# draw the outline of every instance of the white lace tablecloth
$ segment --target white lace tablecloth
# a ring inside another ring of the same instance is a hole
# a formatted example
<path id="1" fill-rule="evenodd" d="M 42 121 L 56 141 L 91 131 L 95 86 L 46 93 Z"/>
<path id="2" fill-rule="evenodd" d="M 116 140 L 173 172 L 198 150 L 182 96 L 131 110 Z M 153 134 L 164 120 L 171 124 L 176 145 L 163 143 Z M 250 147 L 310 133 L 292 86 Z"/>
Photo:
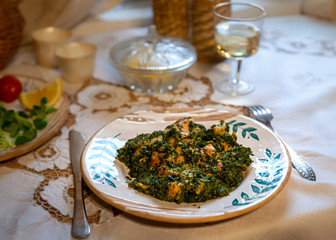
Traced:
<path id="1" fill-rule="evenodd" d="M 270 107 L 274 115 L 273 126 L 284 140 L 309 162 L 316 172 L 318 181 L 312 182 L 303 179 L 294 169 L 286 186 L 272 201 L 250 213 L 230 220 L 213 223 L 192 225 L 168 224 L 145 220 L 122 212 L 103 202 L 86 187 L 85 192 L 85 202 L 91 229 L 90 239 L 114 239 L 118 240 L 161 239 L 187 240 L 222 239 L 336 239 L 336 150 L 335 145 L 336 129 L 334 125 L 336 118 L 336 25 L 303 17 L 283 17 L 267 20 L 260 50 L 256 55 L 244 61 L 241 76 L 254 83 L 255 91 L 249 95 L 232 98 L 218 93 L 212 86 L 212 81 L 222 77 L 229 69 L 228 63 L 212 64 L 197 63 L 174 92 L 158 95 L 146 96 L 132 92 L 123 86 L 123 82 L 108 62 L 108 50 L 115 42 L 128 36 L 145 35 L 146 29 L 136 29 L 92 35 L 75 35 L 74 39 L 92 42 L 98 46 L 98 51 L 94 76 L 84 87 L 65 83 L 65 91 L 69 94 L 70 104 L 70 116 L 60 133 L 47 143 L 32 152 L 20 157 L 0 163 L 0 236 L 1 240 L 24 239 L 70 239 L 73 203 L 73 183 L 69 155 L 68 131 L 73 128 L 80 130 L 87 139 L 106 123 L 123 114 L 153 106 L 211 106 L 241 112 L 240 106 L 250 104 L 262 104 Z M 31 78 L 43 78 L 51 81 L 60 73 L 56 70 L 43 69 L 37 65 L 31 47 L 21 49 L 14 60 L 1 74 L 10 73 Z"/>

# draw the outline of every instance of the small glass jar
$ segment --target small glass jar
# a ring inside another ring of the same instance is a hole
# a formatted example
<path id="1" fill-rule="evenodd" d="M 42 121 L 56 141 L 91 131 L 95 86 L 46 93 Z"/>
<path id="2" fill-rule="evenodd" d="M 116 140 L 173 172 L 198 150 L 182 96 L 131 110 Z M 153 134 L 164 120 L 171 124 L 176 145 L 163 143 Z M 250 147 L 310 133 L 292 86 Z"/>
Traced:
<path id="1" fill-rule="evenodd" d="M 110 62 L 118 71 L 121 76 L 125 81 L 127 86 L 136 91 L 147 94 L 162 93 L 166 92 L 175 88 L 185 76 L 188 70 L 196 61 L 196 49 L 189 43 L 181 39 L 168 37 L 166 38 L 162 37 L 157 34 L 155 26 L 149 26 L 147 37 L 137 37 L 124 40 L 115 44 L 110 51 Z"/>

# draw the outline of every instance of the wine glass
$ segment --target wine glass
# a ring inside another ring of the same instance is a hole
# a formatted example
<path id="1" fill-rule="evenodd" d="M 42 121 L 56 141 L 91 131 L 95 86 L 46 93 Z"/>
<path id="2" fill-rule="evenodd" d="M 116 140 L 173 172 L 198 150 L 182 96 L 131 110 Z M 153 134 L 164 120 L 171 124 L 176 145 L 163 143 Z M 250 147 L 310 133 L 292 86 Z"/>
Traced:
<path id="1" fill-rule="evenodd" d="M 261 7 L 252 3 L 234 2 L 229 2 L 216 5 L 213 9 L 215 28 L 215 39 L 217 47 L 217 52 L 222 56 L 231 60 L 231 77 L 225 81 L 216 81 L 215 86 L 220 92 L 234 96 L 243 95 L 251 92 L 254 88 L 253 84 L 241 80 L 239 78 L 242 61 L 244 58 L 252 56 L 257 52 L 261 35 L 263 22 L 265 17 L 265 10 Z"/>

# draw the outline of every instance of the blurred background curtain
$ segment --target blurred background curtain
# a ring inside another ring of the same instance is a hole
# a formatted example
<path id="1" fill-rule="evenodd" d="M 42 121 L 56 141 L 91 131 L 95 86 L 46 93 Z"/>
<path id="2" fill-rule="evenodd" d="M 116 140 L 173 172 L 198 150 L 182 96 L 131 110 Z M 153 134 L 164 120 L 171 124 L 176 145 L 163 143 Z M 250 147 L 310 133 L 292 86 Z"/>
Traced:
<path id="1" fill-rule="evenodd" d="M 16 0 L 18 7 L 24 18 L 26 23 L 23 35 L 23 44 L 31 41 L 31 33 L 36 29 L 49 26 L 53 26 L 70 29 L 89 16 L 109 10 L 118 4 L 123 0 Z"/>

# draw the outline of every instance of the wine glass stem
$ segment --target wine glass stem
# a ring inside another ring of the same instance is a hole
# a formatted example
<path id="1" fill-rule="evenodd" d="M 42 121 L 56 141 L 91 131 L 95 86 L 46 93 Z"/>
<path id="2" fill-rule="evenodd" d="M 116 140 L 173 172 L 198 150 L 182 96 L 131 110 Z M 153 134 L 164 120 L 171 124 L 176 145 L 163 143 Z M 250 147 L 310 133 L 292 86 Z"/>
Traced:
<path id="1" fill-rule="evenodd" d="M 240 72 L 242 60 L 239 60 L 231 59 L 232 65 L 232 69 L 231 84 L 233 88 L 236 88 L 239 83 Z"/>

